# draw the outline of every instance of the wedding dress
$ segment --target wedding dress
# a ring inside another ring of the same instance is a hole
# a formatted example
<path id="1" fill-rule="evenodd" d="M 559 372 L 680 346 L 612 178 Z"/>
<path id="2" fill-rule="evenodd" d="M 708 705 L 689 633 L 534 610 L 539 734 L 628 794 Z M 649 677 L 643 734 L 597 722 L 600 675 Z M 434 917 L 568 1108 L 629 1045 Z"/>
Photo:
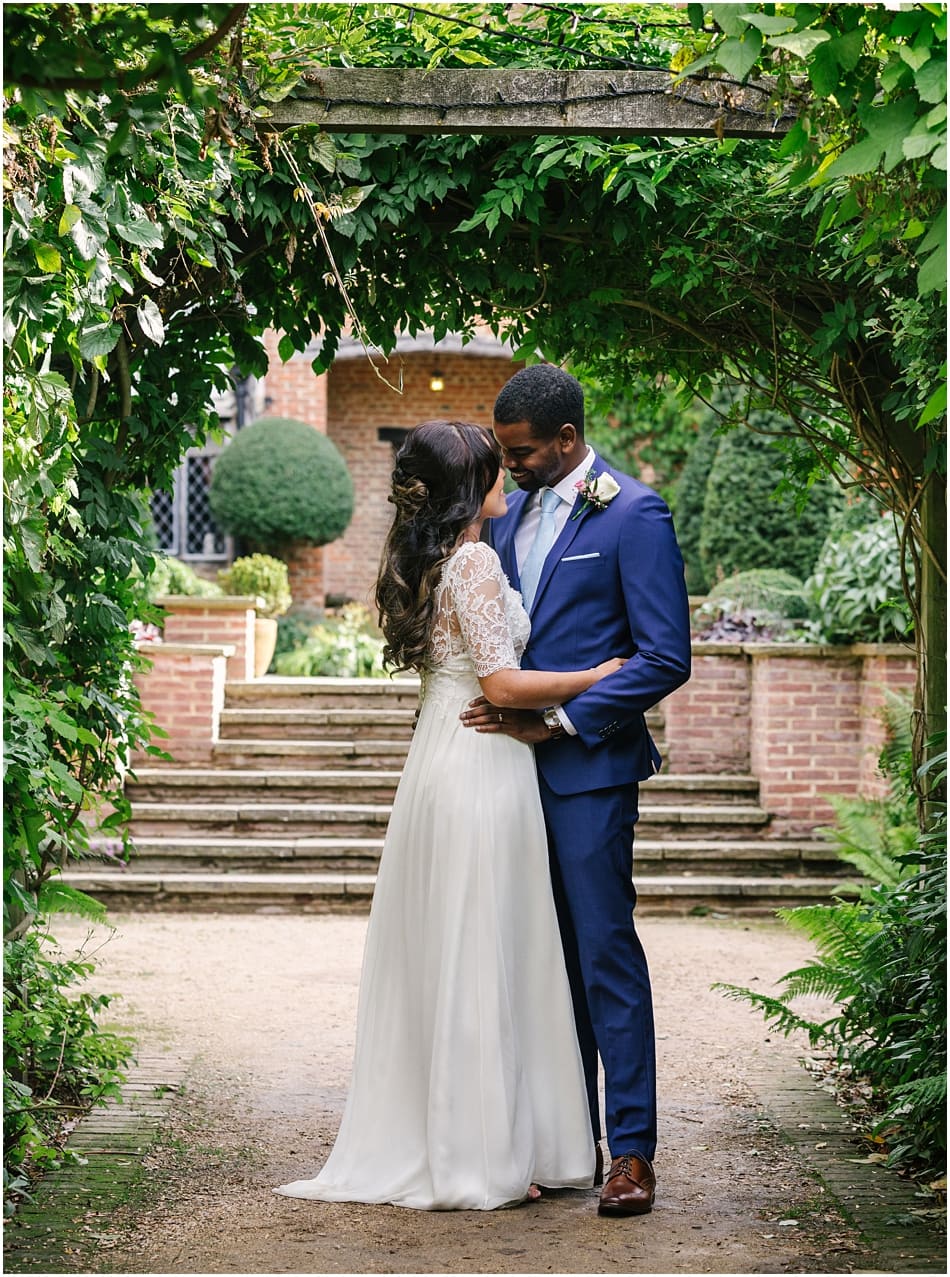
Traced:
<path id="1" fill-rule="evenodd" d="M 553 1187 L 591 1187 L 594 1151 L 583 1073 L 551 889 L 545 832 L 531 747 L 500 734 L 483 734 L 462 726 L 458 715 L 480 692 L 477 676 L 517 666 L 530 631 L 529 619 L 492 549 L 481 543 L 463 543 L 446 564 L 434 601 L 435 615 L 416 728 L 391 814 L 368 926 L 360 990 L 353 1075 L 339 1133 L 329 1159 L 316 1178 L 288 1183 L 275 1191 L 294 1198 L 393 1204 L 420 1209 L 491 1209 L 524 1199 L 532 1182 Z"/>

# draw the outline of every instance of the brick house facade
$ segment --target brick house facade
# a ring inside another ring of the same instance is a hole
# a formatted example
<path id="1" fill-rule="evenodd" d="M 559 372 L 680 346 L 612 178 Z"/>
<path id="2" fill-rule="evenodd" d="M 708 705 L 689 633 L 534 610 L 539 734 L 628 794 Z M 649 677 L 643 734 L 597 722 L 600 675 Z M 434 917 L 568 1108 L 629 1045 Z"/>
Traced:
<path id="1" fill-rule="evenodd" d="M 271 365 L 264 382 L 264 414 L 297 418 L 326 433 L 345 458 L 356 489 L 353 520 L 342 538 L 326 547 L 301 547 L 287 554 L 292 592 L 296 609 L 316 608 L 349 600 L 369 604 L 383 542 L 392 517 L 388 497 L 394 450 L 407 431 L 423 421 L 439 417 L 469 421 L 490 427 L 494 400 L 503 383 L 523 365 L 512 361 L 510 347 L 484 330 L 464 347 L 459 336 L 450 335 L 436 344 L 430 333 L 401 338 L 387 362 L 376 352 L 372 359 L 385 381 L 378 376 L 359 341 L 344 337 L 329 373 L 319 376 L 312 371 L 313 349 L 280 363 L 276 333 L 266 339 Z"/>

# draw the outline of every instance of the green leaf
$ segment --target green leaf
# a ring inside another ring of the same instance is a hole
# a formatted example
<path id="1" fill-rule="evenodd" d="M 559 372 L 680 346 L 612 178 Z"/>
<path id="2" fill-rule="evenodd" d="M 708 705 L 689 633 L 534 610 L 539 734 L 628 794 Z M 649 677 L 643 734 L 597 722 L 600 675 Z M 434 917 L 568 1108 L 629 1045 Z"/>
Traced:
<path id="1" fill-rule="evenodd" d="M 336 167 L 338 149 L 332 138 L 328 134 L 320 133 L 310 144 L 308 148 L 308 156 L 327 171 L 332 173 Z"/>
<path id="2" fill-rule="evenodd" d="M 78 349 L 83 358 L 90 359 L 110 353 L 115 347 L 121 334 L 121 329 L 118 325 L 104 322 L 99 322 L 83 328 L 79 333 L 78 342 Z"/>
<path id="3" fill-rule="evenodd" d="M 925 47 L 913 47 L 903 43 L 898 45 L 897 52 L 903 62 L 916 72 L 926 63 L 930 60 L 930 49 Z"/>
<path id="4" fill-rule="evenodd" d="M 819 97 L 826 98 L 831 97 L 839 87 L 840 70 L 837 61 L 833 55 L 831 43 L 818 46 L 808 62 L 808 77 L 815 92 Z"/>
<path id="5" fill-rule="evenodd" d="M 136 310 L 136 314 L 143 334 L 156 345 L 160 345 L 164 342 L 165 333 L 163 320 L 160 310 L 153 300 L 146 298 Z"/>
<path id="6" fill-rule="evenodd" d="M 70 229 L 69 234 L 75 245 L 81 257 L 85 260 L 93 260 L 105 240 L 93 230 L 81 216 Z"/>
<path id="7" fill-rule="evenodd" d="M 885 148 L 882 141 L 870 137 L 846 149 L 827 167 L 822 176 L 827 180 L 842 177 L 862 175 L 873 172 L 883 157 Z"/>
<path id="8" fill-rule="evenodd" d="M 60 253 L 53 245 L 44 244 L 34 244 L 33 251 L 37 264 L 42 272 L 46 274 L 54 274 L 60 271 L 62 266 L 62 261 Z"/>
<path id="9" fill-rule="evenodd" d="M 802 59 L 807 59 L 819 45 L 828 41 L 832 38 L 828 32 L 821 30 L 816 31 L 802 31 L 793 34 L 771 37 L 769 43 L 774 46 L 785 50 Z"/>
<path id="10" fill-rule="evenodd" d="M 81 219 L 81 210 L 76 204 L 68 203 L 64 208 L 58 227 L 58 234 L 61 236 L 69 233 L 76 224 Z"/>
<path id="11" fill-rule="evenodd" d="M 690 24 L 694 31 L 698 31 L 702 29 L 704 22 L 704 8 L 703 4 L 697 3 L 689 3 L 687 6 L 687 17 Z"/>
<path id="12" fill-rule="evenodd" d="M 279 340 L 278 345 L 278 353 L 281 361 L 285 363 L 290 360 L 296 351 L 296 346 L 292 337 L 287 334 L 283 334 Z"/>
<path id="13" fill-rule="evenodd" d="M 542 159 L 538 166 L 537 171 L 538 174 L 558 163 L 567 155 L 567 149 L 559 149 L 548 153 Z"/>
<path id="14" fill-rule="evenodd" d="M 745 15 L 739 12 L 739 6 L 735 4 L 715 4 L 710 6 L 710 12 L 714 21 L 727 36 L 739 37 L 749 27 Z"/>
<path id="15" fill-rule="evenodd" d="M 761 33 L 753 28 L 747 30 L 742 38 L 731 38 L 724 41 L 716 51 L 717 61 L 728 73 L 738 80 L 743 80 L 755 65 L 762 50 L 763 40 Z"/>
<path id="16" fill-rule="evenodd" d="M 915 77 L 915 86 L 920 97 L 923 101 L 931 103 L 940 103 L 946 99 L 946 63 L 945 58 L 935 58 L 926 63 L 917 73 Z"/>
<path id="17" fill-rule="evenodd" d="M 947 256 L 946 245 L 941 245 L 933 251 L 920 267 L 917 280 L 918 293 L 922 296 L 932 291 L 946 289 L 947 279 Z"/>
<path id="18" fill-rule="evenodd" d="M 839 66 L 848 71 L 853 71 L 856 67 L 862 54 L 864 45 L 864 30 L 859 25 L 854 30 L 832 39 L 828 46 Z"/>
<path id="19" fill-rule="evenodd" d="M 908 159 L 922 158 L 931 152 L 942 141 L 942 132 L 932 131 L 924 129 L 920 132 L 913 133 L 904 139 L 902 147 L 904 157 Z"/>
<path id="20" fill-rule="evenodd" d="M 946 413 L 947 407 L 947 386 L 946 381 L 937 388 L 929 398 L 917 422 L 917 428 L 925 425 Z"/>
<path id="21" fill-rule="evenodd" d="M 60 913 L 74 913 L 90 921 L 103 923 L 107 918 L 107 907 L 84 892 L 65 883 L 59 878 L 53 877 L 44 882 L 40 889 L 37 902 L 37 909 L 41 914 Z"/>
<path id="22" fill-rule="evenodd" d="M 740 17 L 747 23 L 755 27 L 766 35 L 774 35 L 794 30 L 795 22 L 793 18 L 783 18 L 755 12 L 743 12 Z"/>
<path id="23" fill-rule="evenodd" d="M 164 236 L 162 228 L 151 221 L 146 217 L 136 218 L 132 217 L 127 221 L 116 221 L 113 225 L 118 235 L 127 242 L 137 246 L 152 250 L 161 249 L 164 242 Z"/>

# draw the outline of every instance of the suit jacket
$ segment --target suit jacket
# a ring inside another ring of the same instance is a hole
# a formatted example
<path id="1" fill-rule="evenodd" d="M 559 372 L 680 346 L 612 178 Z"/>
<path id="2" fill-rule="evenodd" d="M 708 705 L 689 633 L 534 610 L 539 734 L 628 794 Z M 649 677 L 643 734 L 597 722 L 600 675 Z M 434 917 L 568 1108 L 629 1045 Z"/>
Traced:
<path id="1" fill-rule="evenodd" d="M 578 735 L 536 746 L 537 767 L 555 793 L 570 794 L 643 780 L 658 771 L 661 759 L 645 725 L 645 712 L 689 678 L 691 658 L 688 607 L 682 560 L 668 507 L 653 489 L 609 467 L 595 455 L 592 471 L 611 473 L 621 489 L 605 509 L 588 508 L 580 515 L 581 497 L 544 563 L 531 614 L 532 634 L 522 660 L 522 668 L 561 670 L 591 667 L 612 656 L 629 657 L 622 669 L 563 705 Z M 489 535 L 512 586 L 520 587 L 513 539 L 529 495 L 520 491 L 508 495 L 508 515 L 491 521 Z"/>

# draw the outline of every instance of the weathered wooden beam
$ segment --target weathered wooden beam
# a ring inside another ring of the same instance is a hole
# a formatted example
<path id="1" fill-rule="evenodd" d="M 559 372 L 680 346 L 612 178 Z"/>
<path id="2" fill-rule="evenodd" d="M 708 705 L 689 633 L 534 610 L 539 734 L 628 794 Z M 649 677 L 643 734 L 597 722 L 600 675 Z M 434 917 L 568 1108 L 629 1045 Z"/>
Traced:
<path id="1" fill-rule="evenodd" d="M 469 69 L 313 68 L 293 96 L 273 105 L 271 115 L 263 122 L 279 129 L 302 124 L 314 124 L 329 132 L 432 134 L 562 135 L 766 137 L 782 136 L 795 118 L 790 113 L 777 118 L 767 110 L 769 87 L 698 78 L 675 83 L 672 74 L 662 71 L 562 71 L 551 69 Z"/>

